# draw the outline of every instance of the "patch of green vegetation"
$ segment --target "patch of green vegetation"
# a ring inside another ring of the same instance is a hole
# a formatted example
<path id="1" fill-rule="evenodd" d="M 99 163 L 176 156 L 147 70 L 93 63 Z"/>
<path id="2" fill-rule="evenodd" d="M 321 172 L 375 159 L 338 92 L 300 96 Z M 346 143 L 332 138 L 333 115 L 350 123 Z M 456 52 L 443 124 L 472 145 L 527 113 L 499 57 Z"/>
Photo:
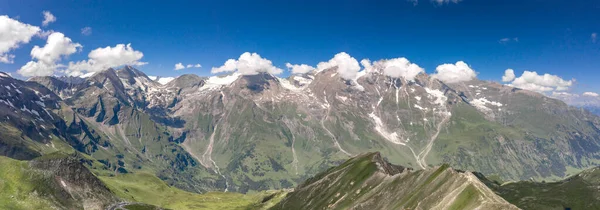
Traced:
<path id="1" fill-rule="evenodd" d="M 164 209 L 153 205 L 137 203 L 133 204 L 131 204 L 124 206 L 125 209 L 130 210 L 160 210 Z"/>
<path id="2" fill-rule="evenodd" d="M 246 209 L 255 206 L 256 208 L 260 207 L 263 199 L 268 196 L 277 192 L 266 192 L 247 194 L 224 192 L 211 192 L 203 194 L 198 194 L 185 191 L 169 186 L 161 180 L 152 174 L 143 172 L 122 174 L 111 177 L 99 177 L 117 196 L 129 201 L 149 204 L 165 208 L 182 210 L 191 209 Z M 283 195 L 279 194 L 278 197 Z"/>
<path id="3" fill-rule="evenodd" d="M 479 191 L 472 185 L 468 185 L 456 198 L 452 204 L 448 209 L 453 210 L 457 210 L 468 209 L 468 206 L 472 208 L 477 205 L 477 200 L 479 195 Z"/>
<path id="4" fill-rule="evenodd" d="M 39 191 L 37 190 L 48 186 L 49 189 L 48 183 L 45 183 L 41 176 L 37 175 L 30 170 L 27 161 L 20 161 L 1 156 L 0 157 L 0 209 L 21 209 L 25 210 L 32 209 L 45 209 L 57 205 L 45 198 L 45 192 Z"/>

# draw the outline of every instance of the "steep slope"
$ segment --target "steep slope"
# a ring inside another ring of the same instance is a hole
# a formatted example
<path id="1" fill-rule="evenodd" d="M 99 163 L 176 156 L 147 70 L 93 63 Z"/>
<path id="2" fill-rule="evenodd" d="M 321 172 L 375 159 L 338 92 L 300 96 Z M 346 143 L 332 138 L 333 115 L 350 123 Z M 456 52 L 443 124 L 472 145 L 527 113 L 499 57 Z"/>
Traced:
<path id="1" fill-rule="evenodd" d="M 120 200 L 97 178 L 75 157 L 55 153 L 51 155 L 38 158 L 31 161 L 20 161 L 0 156 L 0 180 L 2 180 L 0 187 L 0 209 L 103 209 Z"/>
<path id="2" fill-rule="evenodd" d="M 130 67 L 118 70 L 109 70 L 98 73 L 79 85 L 71 96 L 61 97 L 75 113 L 64 115 L 91 131 L 77 136 L 87 149 L 77 148 L 97 158 L 110 162 L 115 169 L 134 170 L 146 167 L 163 174 L 162 179 L 173 179 L 168 173 L 184 173 L 187 179 L 168 181 L 186 189 L 201 192 L 204 187 L 243 192 L 276 188 L 290 188 L 305 179 L 354 155 L 370 151 L 380 151 L 394 163 L 422 169 L 445 163 L 457 168 L 497 175 L 506 180 L 540 179 L 557 180 L 567 175 L 567 171 L 578 171 L 593 165 L 600 159 L 600 118 L 588 112 L 568 106 L 560 101 L 535 93 L 489 82 L 475 80 L 462 83 L 446 84 L 425 74 L 418 74 L 414 80 L 385 76 L 380 69 L 361 73 L 356 80 L 345 80 L 338 75 L 337 67 L 283 79 L 264 73 L 253 75 L 232 74 L 205 78 L 186 74 L 164 85 L 154 82 L 141 72 Z M 156 161 L 152 155 L 162 154 L 174 147 L 166 157 L 168 161 Z M 173 170 L 163 170 L 167 165 L 175 163 L 183 166 Z M 158 142 L 164 146 L 149 147 L 149 142 Z M 125 157 L 124 164 L 118 165 L 121 156 Z"/>
<path id="3" fill-rule="evenodd" d="M 202 192 L 216 188 L 222 188 L 224 181 L 219 181 L 220 177 L 204 168 L 178 145 L 180 136 L 173 136 L 164 125 L 156 122 L 154 117 L 139 109 L 137 105 L 147 104 L 142 93 L 157 84 L 147 81 L 141 72 L 126 68 L 116 71 L 111 69 L 101 72 L 74 86 L 72 95 L 63 94 L 62 99 L 46 88 L 35 82 L 25 82 L 8 77 L 0 77 L 0 83 L 5 84 L 2 88 L 3 93 L 0 106 L 0 116 L 3 120 L 0 127 L 4 132 L 0 133 L 0 142 L 2 155 L 27 160 L 56 151 L 78 151 L 98 160 L 106 166 L 105 170 L 95 171 L 102 174 L 116 174 L 142 170 L 151 172 L 168 183 L 190 191 Z M 62 84 L 58 81 L 47 77 L 45 81 L 55 81 L 51 84 Z M 38 82 L 44 78 L 31 79 Z"/>
<path id="4" fill-rule="evenodd" d="M 528 181 L 510 182 L 503 184 L 485 178 L 482 174 L 476 173 L 477 176 L 489 187 L 509 202 L 523 209 L 554 209 L 558 210 L 567 209 L 600 209 L 600 168 L 593 168 L 584 171 L 578 174 L 561 181 L 555 182 L 536 182 Z"/>
<path id="5" fill-rule="evenodd" d="M 446 165 L 430 169 L 414 171 L 411 169 L 393 165 L 384 160 L 379 153 L 366 153 L 358 156 L 347 161 L 339 166 L 330 169 L 308 180 L 290 193 L 272 209 L 518 209 L 493 192 L 482 183 L 470 172 L 455 171 Z"/>

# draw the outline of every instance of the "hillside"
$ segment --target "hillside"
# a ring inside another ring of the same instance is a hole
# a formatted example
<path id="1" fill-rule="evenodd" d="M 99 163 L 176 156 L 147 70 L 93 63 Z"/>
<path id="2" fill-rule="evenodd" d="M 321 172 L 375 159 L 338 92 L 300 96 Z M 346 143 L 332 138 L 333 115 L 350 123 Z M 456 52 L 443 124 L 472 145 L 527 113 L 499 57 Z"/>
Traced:
<path id="1" fill-rule="evenodd" d="M 481 182 L 472 173 L 453 170 L 446 165 L 430 169 L 416 170 L 393 165 L 384 160 L 379 153 L 366 153 L 358 156 L 347 161 L 341 165 L 330 169 L 308 180 L 298 187 L 272 209 L 518 209 L 495 194 Z"/>
<path id="2" fill-rule="evenodd" d="M 557 180 L 596 164 L 600 146 L 600 117 L 537 93 L 476 79 L 466 82 L 446 84 L 426 74 L 420 74 L 410 81 L 385 75 L 379 70 L 364 72 L 355 81 L 346 80 L 339 76 L 337 67 L 283 78 L 264 73 L 253 75 L 232 74 L 205 78 L 192 75 L 183 75 L 165 84 L 158 83 L 133 67 L 127 66 L 119 70 L 108 69 L 80 81 L 42 77 L 33 78 L 28 83 L 9 78 L 0 79 L 9 86 L 13 84 L 24 93 L 29 89 L 41 92 L 50 92 L 52 102 L 43 109 L 35 104 L 25 104 L 27 110 L 34 109 L 39 113 L 55 113 L 53 123 L 43 125 L 57 137 L 52 141 L 60 141 L 104 163 L 114 174 L 139 171 L 150 172 L 169 184 L 188 191 L 203 192 L 216 190 L 246 192 L 294 187 L 306 179 L 357 154 L 378 150 L 393 163 L 419 169 L 426 169 L 446 163 L 452 167 L 498 176 L 505 180 L 525 180 L 530 179 Z M 47 135 L 36 137 L 34 132 L 27 132 L 28 136 L 18 134 L 26 123 L 31 129 L 42 128 L 26 121 L 17 123 L 2 123 L 16 136 L 5 139 L 25 138 L 18 141 L 1 141 L 13 148 L 4 153 L 20 154 L 26 159 L 44 154 L 48 147 Z M 11 96 L 3 99 L 17 107 L 24 106 L 16 102 L 38 99 L 25 99 L 12 88 Z M 5 113 L 0 108 L 0 115 L 15 119 L 8 104 Z M 30 114 L 24 109 L 16 108 L 16 113 Z"/>

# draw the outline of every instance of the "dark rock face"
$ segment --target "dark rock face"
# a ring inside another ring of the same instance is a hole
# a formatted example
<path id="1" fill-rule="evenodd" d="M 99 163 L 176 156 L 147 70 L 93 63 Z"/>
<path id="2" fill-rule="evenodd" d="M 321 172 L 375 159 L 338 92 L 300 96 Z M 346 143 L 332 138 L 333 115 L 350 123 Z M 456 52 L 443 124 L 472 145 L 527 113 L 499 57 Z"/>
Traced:
<path id="1" fill-rule="evenodd" d="M 413 170 L 410 168 L 406 168 L 402 166 L 396 165 L 390 163 L 381 156 L 381 153 L 377 152 L 373 155 L 373 159 L 372 161 L 376 163 L 383 171 L 384 173 L 389 175 L 392 176 L 401 173 L 406 170 Z"/>
<path id="2" fill-rule="evenodd" d="M 45 184 L 38 186 L 38 190 L 44 196 L 54 198 L 60 206 L 70 209 L 76 208 L 77 209 L 102 209 L 112 204 L 120 201 L 108 188 L 108 187 L 87 169 L 81 162 L 82 158 L 75 156 L 69 156 L 62 154 L 52 154 L 32 160 L 29 164 L 30 168 L 41 171 L 40 181 Z"/>

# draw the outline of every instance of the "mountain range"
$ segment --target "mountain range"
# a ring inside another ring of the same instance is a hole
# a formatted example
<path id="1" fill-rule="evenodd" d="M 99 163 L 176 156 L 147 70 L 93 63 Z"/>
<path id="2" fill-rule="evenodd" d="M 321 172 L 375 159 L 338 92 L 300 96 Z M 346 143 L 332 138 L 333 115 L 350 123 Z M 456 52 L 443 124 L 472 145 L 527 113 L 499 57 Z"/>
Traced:
<path id="1" fill-rule="evenodd" d="M 376 194 L 403 193 L 438 193 L 441 198 L 453 198 L 440 206 L 512 208 L 523 208 L 518 199 L 503 196 L 504 185 L 494 185 L 493 181 L 473 181 L 476 175 L 455 170 L 476 171 L 498 180 L 511 181 L 529 180 L 558 181 L 596 165 L 600 159 L 600 117 L 580 108 L 571 107 L 561 101 L 537 93 L 487 81 L 474 80 L 447 84 L 423 73 L 410 80 L 387 76 L 377 70 L 361 74 L 355 81 L 340 78 L 337 67 L 283 78 L 266 73 L 250 75 L 233 74 L 208 77 L 184 75 L 162 84 L 129 65 L 119 69 L 108 69 L 85 78 L 37 77 L 24 81 L 0 73 L 0 155 L 21 161 L 33 161 L 57 153 L 78 154 L 85 167 L 113 192 L 120 188 L 119 197 L 144 197 L 120 187 L 119 181 L 109 178 L 145 175 L 150 179 L 190 193 L 205 193 L 211 191 L 225 191 L 252 194 L 274 189 L 297 188 L 274 207 L 285 208 L 286 203 L 297 203 L 293 196 L 331 198 L 327 195 L 305 194 L 323 171 L 332 172 L 332 167 L 368 157 L 377 167 L 368 166 L 362 173 L 360 181 L 379 186 L 383 183 L 404 183 L 390 188 L 365 190 L 369 195 L 347 195 L 367 202 Z M 417 200 L 428 199 L 419 195 L 403 203 L 375 202 L 376 207 L 432 208 L 435 206 L 419 206 Z M 440 191 L 435 188 L 400 192 L 395 187 L 412 189 L 420 183 L 429 184 L 431 180 L 447 189 L 462 189 L 454 192 Z M 307 208 L 319 208 L 330 201 L 322 200 Z M 342 179 L 351 179 L 345 175 L 348 168 L 335 173 Z M 341 201 L 334 208 L 348 207 L 353 203 Z M 348 189 L 331 188 L 330 192 L 349 193 Z M 473 194 L 483 196 L 485 200 L 469 199 Z M 467 196 L 464 202 L 455 203 L 457 197 Z M 112 198 L 101 199 L 113 202 Z M 359 208 L 375 207 L 367 205 Z"/>

